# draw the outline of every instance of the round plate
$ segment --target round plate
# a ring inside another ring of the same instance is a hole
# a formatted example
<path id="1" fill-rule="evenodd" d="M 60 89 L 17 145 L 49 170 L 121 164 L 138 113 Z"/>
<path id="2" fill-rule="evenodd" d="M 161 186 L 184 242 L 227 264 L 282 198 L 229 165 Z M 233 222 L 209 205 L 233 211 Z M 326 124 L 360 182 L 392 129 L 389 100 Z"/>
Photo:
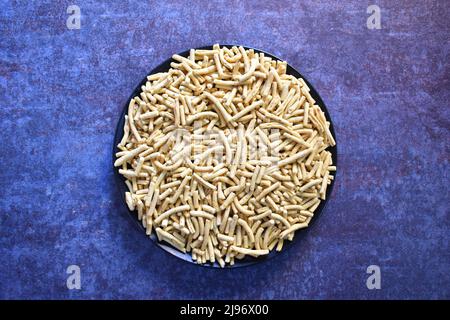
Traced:
<path id="1" fill-rule="evenodd" d="M 265 261 L 286 251 L 295 242 L 300 240 L 308 231 L 317 219 L 328 201 L 336 179 L 336 172 L 335 177 L 331 182 L 327 189 L 325 201 L 321 201 L 320 204 L 315 211 L 314 216 L 307 228 L 296 231 L 292 242 L 286 241 L 283 246 L 283 249 L 279 252 L 272 250 L 268 255 L 255 258 L 248 256 L 240 260 L 236 258 L 234 266 L 226 265 L 225 268 L 231 268 L 247 266 L 260 262 Z M 117 125 L 114 141 L 112 157 L 114 162 L 116 158 L 115 153 L 120 151 L 117 147 L 123 136 L 123 127 L 128 108 L 129 101 L 136 96 L 140 94 L 142 85 L 145 85 L 147 78 L 145 77 L 134 90 L 125 105 Z M 333 124 L 327 109 L 321 97 L 307 79 L 288 63 L 286 73 L 303 79 L 310 89 L 310 93 L 325 114 L 326 118 L 330 123 L 330 131 L 336 140 Z M 150 238 L 156 245 L 171 254 L 185 261 L 198 265 L 208 267 L 220 268 L 217 262 L 213 264 L 209 263 L 205 264 L 198 264 L 192 260 L 190 253 L 182 253 L 170 245 L 163 242 L 159 242 L 154 231 Z M 123 201 L 124 205 L 128 211 L 129 215 L 145 234 L 145 229 L 137 217 L 137 213 L 129 210 L 126 204 L 124 195 L 127 190 L 124 177 L 118 173 L 118 169 L 113 166 L 115 174 L 115 179 Z M 175 62 L 171 57 L 150 71 L 149 75 L 161 72 L 167 72 L 170 68 L 170 63 Z M 332 154 L 333 164 L 337 166 L 337 146 L 327 148 Z M 252 49 L 258 53 L 264 53 L 264 55 L 277 60 L 282 60 L 275 56 L 262 50 L 243 46 L 246 49 Z M 189 57 L 190 51 L 188 50 L 177 54 L 184 57 Z M 212 49 L 212 46 L 206 46 L 195 49 Z M 234 45 L 222 45 L 230 48 Z"/>

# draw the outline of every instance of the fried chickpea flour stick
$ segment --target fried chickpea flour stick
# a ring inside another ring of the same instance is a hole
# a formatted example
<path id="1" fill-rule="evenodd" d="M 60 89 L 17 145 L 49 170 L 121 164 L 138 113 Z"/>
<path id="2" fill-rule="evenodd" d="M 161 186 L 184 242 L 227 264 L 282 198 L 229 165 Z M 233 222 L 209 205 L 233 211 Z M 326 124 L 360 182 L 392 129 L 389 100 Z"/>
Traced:
<path id="1" fill-rule="evenodd" d="M 310 90 L 303 79 L 286 74 L 286 63 L 242 47 L 221 47 L 217 44 L 210 50 L 191 50 L 188 58 L 174 54 L 170 70 L 148 76 L 146 84 L 141 87 L 141 92 L 129 102 L 123 132 L 114 165 L 125 179 L 128 190 L 125 195 L 128 208 L 136 211 L 149 236 L 155 231 L 159 241 L 164 241 L 181 251 L 190 253 L 195 261 L 200 264 L 217 262 L 221 267 L 234 264 L 237 259 L 267 255 L 272 250 L 282 251 L 284 241 L 292 241 L 296 231 L 307 227 L 321 201 L 325 200 L 328 186 L 334 178 L 335 167 L 328 149 L 336 144 L 330 130 L 330 124 L 321 108 L 311 95 Z"/>

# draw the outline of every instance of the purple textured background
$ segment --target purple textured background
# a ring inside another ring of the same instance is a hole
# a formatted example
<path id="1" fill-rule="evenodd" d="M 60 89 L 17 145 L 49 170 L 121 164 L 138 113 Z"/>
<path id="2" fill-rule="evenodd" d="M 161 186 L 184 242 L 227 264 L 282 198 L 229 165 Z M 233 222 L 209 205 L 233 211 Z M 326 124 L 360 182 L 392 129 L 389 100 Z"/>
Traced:
<path id="1" fill-rule="evenodd" d="M 447 1 L 253 1 L 138 1 L 134 2 L 62 1 L 6 1 L 0 0 L 0 130 L 2 137 L 0 183 L 0 298 L 179 298 L 221 299 L 259 298 L 268 299 L 341 298 L 450 298 L 450 253 L 449 170 L 450 6 Z M 271 52 L 288 61 L 312 82 L 326 103 L 335 125 L 339 152 L 339 171 L 334 191 L 327 207 L 305 237 L 281 256 L 253 267 L 233 270 L 213 270 L 187 264 L 157 249 L 131 222 L 114 184 L 111 156 L 113 136 L 118 117 L 132 90 L 151 69 L 174 53 L 217 42 L 246 44 Z M 67 290 L 65 269 L 72 264 L 81 266 L 82 290 Z M 370 264 L 380 265 L 382 274 L 382 290 L 368 290 L 366 269 Z M 381 7 L 382 30 L 367 30 L 367 6 L 374 3 Z M 77 4 L 81 9 L 81 30 L 68 30 L 66 26 L 68 4 Z"/>

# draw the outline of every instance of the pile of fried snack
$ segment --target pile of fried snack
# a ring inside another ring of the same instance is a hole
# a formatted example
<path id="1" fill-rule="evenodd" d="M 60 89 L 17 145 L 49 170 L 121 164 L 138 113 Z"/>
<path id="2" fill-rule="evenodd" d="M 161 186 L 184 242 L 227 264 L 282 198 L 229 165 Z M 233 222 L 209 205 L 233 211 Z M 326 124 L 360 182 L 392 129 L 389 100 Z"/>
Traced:
<path id="1" fill-rule="evenodd" d="M 155 231 L 159 240 L 168 243 L 182 252 L 189 252 L 196 263 L 217 263 L 223 267 L 247 256 L 256 257 L 266 255 L 274 248 L 278 251 L 282 249 L 284 241 L 293 239 L 295 231 L 307 227 L 321 201 L 325 200 L 327 187 L 333 179 L 334 166 L 329 148 L 335 145 L 325 114 L 310 94 L 310 90 L 303 79 L 286 74 L 287 64 L 243 47 L 221 47 L 215 44 L 211 50 L 191 50 L 188 56 L 173 55 L 170 71 L 149 75 L 139 94 L 130 101 L 115 163 L 128 188 L 124 198 L 130 210 L 135 210 L 148 235 Z"/>

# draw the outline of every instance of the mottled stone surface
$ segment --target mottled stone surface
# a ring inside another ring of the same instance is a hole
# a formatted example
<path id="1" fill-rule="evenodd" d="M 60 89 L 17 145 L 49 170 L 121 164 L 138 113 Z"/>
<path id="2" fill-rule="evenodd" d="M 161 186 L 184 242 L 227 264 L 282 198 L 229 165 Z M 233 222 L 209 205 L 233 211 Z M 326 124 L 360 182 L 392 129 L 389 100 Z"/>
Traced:
<path id="1" fill-rule="evenodd" d="M 0 185 L 0 298 L 95 298 L 224 299 L 417 298 L 450 298 L 449 130 L 450 126 L 449 32 L 450 6 L 446 1 L 375 1 L 381 8 L 382 30 L 368 30 L 366 25 L 368 1 L 153 1 L 117 1 L 113 3 L 93 1 L 2 1 L 0 13 L 0 131 L 2 135 Z M 335 125 L 339 152 L 339 171 L 334 191 L 326 209 L 304 238 L 279 257 L 252 267 L 232 270 L 212 270 L 185 263 L 156 248 L 131 222 L 114 184 L 111 155 L 115 125 L 131 91 L 151 69 L 174 53 L 215 42 L 243 44 L 260 48 L 286 59 L 312 82 L 326 103 Z M 72 264 L 80 265 L 82 274 L 82 289 L 70 291 L 66 288 L 66 267 Z M 380 265 L 382 274 L 382 290 L 368 290 L 366 269 L 370 264 Z M 67 6 L 76 3 L 81 9 L 81 30 L 67 30 Z"/>

